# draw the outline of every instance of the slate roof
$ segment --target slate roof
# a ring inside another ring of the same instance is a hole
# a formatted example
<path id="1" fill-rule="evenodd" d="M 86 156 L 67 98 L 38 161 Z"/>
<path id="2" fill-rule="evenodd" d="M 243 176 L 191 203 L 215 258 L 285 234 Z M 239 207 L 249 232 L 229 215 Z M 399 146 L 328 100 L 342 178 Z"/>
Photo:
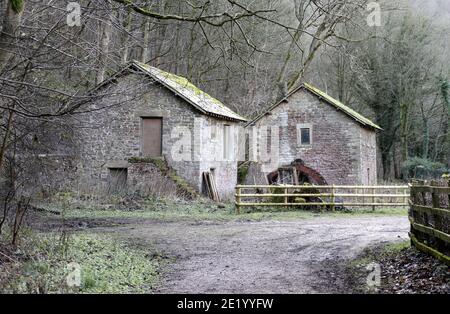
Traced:
<path id="1" fill-rule="evenodd" d="M 144 72 L 161 84 L 182 98 L 204 114 L 220 118 L 246 122 L 248 120 L 233 111 L 218 100 L 201 90 L 190 82 L 185 78 L 159 69 L 137 61 L 133 61 L 133 65 L 138 69 Z"/>
<path id="2" fill-rule="evenodd" d="M 315 87 L 307 83 L 302 83 L 300 86 L 293 90 L 285 97 L 281 100 L 273 105 L 267 110 L 248 123 L 248 125 L 252 125 L 263 117 L 292 95 L 301 89 L 304 89 L 311 93 L 315 95 L 327 103 L 335 107 L 336 109 L 341 111 L 364 126 L 374 129 L 378 130 L 382 130 L 382 128 L 370 120 L 349 107 L 345 105 L 341 102 Z"/>

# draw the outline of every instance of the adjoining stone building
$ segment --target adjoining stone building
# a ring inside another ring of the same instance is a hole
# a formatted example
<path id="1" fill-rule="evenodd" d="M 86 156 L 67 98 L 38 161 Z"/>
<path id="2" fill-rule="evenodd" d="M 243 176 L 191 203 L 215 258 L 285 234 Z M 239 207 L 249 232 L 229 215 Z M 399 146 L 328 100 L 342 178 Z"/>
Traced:
<path id="1" fill-rule="evenodd" d="M 138 62 L 133 62 L 96 88 L 96 94 L 104 95 L 84 109 L 85 113 L 76 116 L 77 121 L 86 122 L 86 127 L 75 127 L 76 157 L 77 169 L 73 176 L 78 185 L 82 187 L 101 186 L 102 189 L 121 189 L 126 186 L 130 189 L 150 183 L 158 177 L 155 173 L 159 171 L 155 158 L 166 164 L 199 193 L 203 188 L 202 172 L 212 172 L 221 199 L 231 198 L 237 181 L 238 135 L 241 123 L 247 120 L 192 84 L 187 79 Z"/>
<path id="2" fill-rule="evenodd" d="M 255 161 L 251 165 L 245 181 L 246 184 L 266 184 L 266 177 L 269 172 L 276 171 L 278 167 L 287 166 L 297 159 L 301 159 L 305 165 L 314 169 L 322 175 L 329 184 L 352 185 L 373 185 L 377 183 L 377 157 L 376 132 L 382 129 L 379 126 L 327 94 L 308 84 L 304 83 L 246 125 L 246 132 L 250 138 L 247 150 L 250 150 L 250 160 Z M 268 152 L 266 158 L 261 158 L 261 150 Z M 265 142 L 271 142 L 266 147 Z M 264 135 L 267 129 L 268 136 Z"/>

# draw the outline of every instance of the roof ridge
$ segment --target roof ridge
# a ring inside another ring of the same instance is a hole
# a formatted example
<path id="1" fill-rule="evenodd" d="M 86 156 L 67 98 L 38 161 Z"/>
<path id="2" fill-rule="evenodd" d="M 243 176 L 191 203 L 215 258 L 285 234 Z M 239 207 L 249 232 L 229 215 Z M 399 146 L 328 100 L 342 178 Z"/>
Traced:
<path id="1" fill-rule="evenodd" d="M 311 92 L 322 98 L 339 109 L 341 109 L 347 114 L 362 124 L 370 126 L 376 129 L 382 130 L 382 128 L 355 110 L 349 107 L 338 100 L 309 83 L 303 82 L 302 85 Z"/>
<path id="2" fill-rule="evenodd" d="M 359 123 L 363 125 L 368 126 L 375 129 L 382 130 L 382 128 L 373 122 L 369 119 L 365 117 L 346 105 L 324 92 L 310 84 L 305 82 L 303 82 L 296 87 L 290 90 L 286 96 L 281 99 L 270 106 L 268 108 L 244 126 L 248 126 L 253 124 L 258 121 L 268 113 L 274 109 L 284 101 L 286 100 L 299 90 L 303 88 L 317 96 L 336 108 L 349 116 Z"/>

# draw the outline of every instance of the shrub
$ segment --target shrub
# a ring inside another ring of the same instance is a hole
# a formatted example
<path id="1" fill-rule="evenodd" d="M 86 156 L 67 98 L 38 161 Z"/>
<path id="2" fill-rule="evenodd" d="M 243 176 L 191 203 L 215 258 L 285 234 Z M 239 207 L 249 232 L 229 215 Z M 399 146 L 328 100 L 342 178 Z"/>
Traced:
<path id="1" fill-rule="evenodd" d="M 424 179 L 433 178 L 438 179 L 444 174 L 450 172 L 450 169 L 446 167 L 443 163 L 438 162 L 434 162 L 430 160 L 422 158 L 417 157 L 413 157 L 405 161 L 402 166 L 403 172 L 408 178 L 419 178 Z"/>

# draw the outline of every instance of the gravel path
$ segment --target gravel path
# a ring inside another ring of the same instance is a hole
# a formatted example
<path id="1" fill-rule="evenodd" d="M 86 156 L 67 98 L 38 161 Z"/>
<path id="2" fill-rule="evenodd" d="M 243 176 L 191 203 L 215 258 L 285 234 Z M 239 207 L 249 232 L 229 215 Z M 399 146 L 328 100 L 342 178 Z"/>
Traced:
<path id="1" fill-rule="evenodd" d="M 142 223 L 119 228 L 128 238 L 150 244 L 176 260 L 164 272 L 163 280 L 156 293 L 318 293 L 341 292 L 337 281 L 339 269 L 329 269 L 332 262 L 354 257 L 366 247 L 386 242 L 393 242 L 407 239 L 408 225 L 407 217 L 370 217 L 340 218 L 318 217 L 316 218 L 284 222 L 273 221 L 255 222 L 209 222 L 197 223 L 175 222 L 170 223 L 146 221 Z M 330 276 L 318 276 L 318 271 Z M 328 265 L 326 269 L 321 269 L 322 265 Z"/>

